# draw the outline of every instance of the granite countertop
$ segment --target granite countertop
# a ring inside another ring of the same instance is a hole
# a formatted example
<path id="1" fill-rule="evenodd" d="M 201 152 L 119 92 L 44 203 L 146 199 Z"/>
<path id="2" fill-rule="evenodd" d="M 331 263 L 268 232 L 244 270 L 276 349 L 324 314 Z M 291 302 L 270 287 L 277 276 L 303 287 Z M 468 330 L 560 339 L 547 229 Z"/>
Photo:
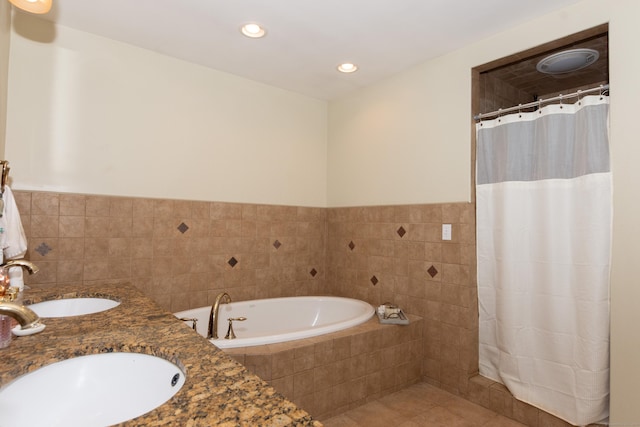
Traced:
<path id="1" fill-rule="evenodd" d="M 195 332 L 190 327 L 160 308 L 133 285 L 113 285 L 34 288 L 24 291 L 25 304 L 66 297 L 99 296 L 122 301 L 119 306 L 104 312 L 70 318 L 44 318 L 46 328 L 39 334 L 14 338 L 10 346 L 0 351 L 3 362 L 0 366 L 0 387 L 23 374 L 33 371 L 45 365 L 73 357 L 90 354 L 110 352 L 137 352 L 159 356 L 178 364 L 186 374 L 186 380 L 180 391 L 166 403 L 147 414 L 121 424 L 127 426 L 306 426 L 322 427 L 311 416 L 278 393 L 269 385 Z"/>

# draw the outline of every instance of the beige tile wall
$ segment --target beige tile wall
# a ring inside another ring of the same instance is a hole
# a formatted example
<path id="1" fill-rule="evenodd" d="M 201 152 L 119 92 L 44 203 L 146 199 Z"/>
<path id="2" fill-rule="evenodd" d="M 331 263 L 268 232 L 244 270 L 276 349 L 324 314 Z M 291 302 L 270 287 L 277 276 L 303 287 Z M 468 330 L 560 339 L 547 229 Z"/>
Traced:
<path id="1" fill-rule="evenodd" d="M 467 387 L 469 376 L 477 371 L 477 306 L 475 272 L 475 205 L 467 203 L 450 203 L 446 204 L 372 207 L 334 208 L 328 210 L 327 269 L 327 285 L 331 294 L 358 298 L 375 305 L 387 302 L 395 303 L 408 312 L 424 318 L 424 355 L 422 369 L 424 380 L 460 395 Z M 442 241 L 442 224 L 452 224 L 452 241 Z"/>
<path id="2" fill-rule="evenodd" d="M 318 208 L 115 197 L 57 193 L 16 191 L 15 195 L 29 243 L 28 258 L 41 267 L 39 273 L 26 279 L 26 283 L 47 286 L 78 283 L 99 285 L 106 282 L 131 281 L 164 308 L 173 312 L 211 304 L 217 293 L 223 290 L 228 291 L 234 300 L 241 300 L 292 295 L 310 295 L 323 293 L 325 277 L 325 244 L 326 210 Z M 234 267 L 228 263 L 233 257 L 237 262 Z"/>

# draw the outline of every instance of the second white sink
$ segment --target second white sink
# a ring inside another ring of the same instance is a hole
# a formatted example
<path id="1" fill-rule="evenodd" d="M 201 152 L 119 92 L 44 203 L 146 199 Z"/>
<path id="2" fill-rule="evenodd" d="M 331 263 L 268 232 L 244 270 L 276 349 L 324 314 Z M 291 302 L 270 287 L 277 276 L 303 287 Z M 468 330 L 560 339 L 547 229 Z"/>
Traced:
<path id="1" fill-rule="evenodd" d="M 68 298 L 45 301 L 27 306 L 36 313 L 40 318 L 52 318 L 77 316 L 101 312 L 111 309 L 119 305 L 121 303 L 107 298 L 80 297 L 76 298 Z"/>

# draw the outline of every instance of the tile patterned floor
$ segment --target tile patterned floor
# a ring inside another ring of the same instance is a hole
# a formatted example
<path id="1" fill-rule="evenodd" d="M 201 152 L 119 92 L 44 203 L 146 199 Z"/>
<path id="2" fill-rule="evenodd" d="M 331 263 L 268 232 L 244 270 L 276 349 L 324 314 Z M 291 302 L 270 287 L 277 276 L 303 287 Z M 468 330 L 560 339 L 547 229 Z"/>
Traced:
<path id="1" fill-rule="evenodd" d="M 438 388 L 425 383 L 420 383 L 400 391 L 363 405 L 340 415 L 320 421 L 327 427 L 498 427 L 524 427 L 524 425 Z"/>

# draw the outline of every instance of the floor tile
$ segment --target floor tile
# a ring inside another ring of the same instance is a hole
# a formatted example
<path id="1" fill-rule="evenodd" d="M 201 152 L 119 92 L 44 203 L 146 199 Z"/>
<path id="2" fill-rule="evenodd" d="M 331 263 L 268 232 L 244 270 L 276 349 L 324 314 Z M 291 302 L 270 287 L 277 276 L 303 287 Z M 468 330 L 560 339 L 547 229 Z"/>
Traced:
<path id="1" fill-rule="evenodd" d="M 496 417 L 490 420 L 481 427 L 521 427 L 525 425 L 512 419 L 505 417 L 501 415 L 497 415 Z"/>
<path id="2" fill-rule="evenodd" d="M 343 414 L 321 421 L 326 427 L 498 427 L 524 427 L 524 425 L 438 388 L 425 383 L 420 383 L 348 411 Z"/>
<path id="3" fill-rule="evenodd" d="M 373 401 L 349 411 L 344 415 L 356 422 L 360 425 L 364 425 L 370 427 L 387 427 L 395 425 L 401 421 L 408 420 L 409 416 L 405 415 L 401 412 L 391 408 L 377 401 Z"/>
<path id="4" fill-rule="evenodd" d="M 323 422 L 324 427 L 360 427 L 360 424 L 354 420 L 343 414 L 336 416 L 324 421 Z"/>

